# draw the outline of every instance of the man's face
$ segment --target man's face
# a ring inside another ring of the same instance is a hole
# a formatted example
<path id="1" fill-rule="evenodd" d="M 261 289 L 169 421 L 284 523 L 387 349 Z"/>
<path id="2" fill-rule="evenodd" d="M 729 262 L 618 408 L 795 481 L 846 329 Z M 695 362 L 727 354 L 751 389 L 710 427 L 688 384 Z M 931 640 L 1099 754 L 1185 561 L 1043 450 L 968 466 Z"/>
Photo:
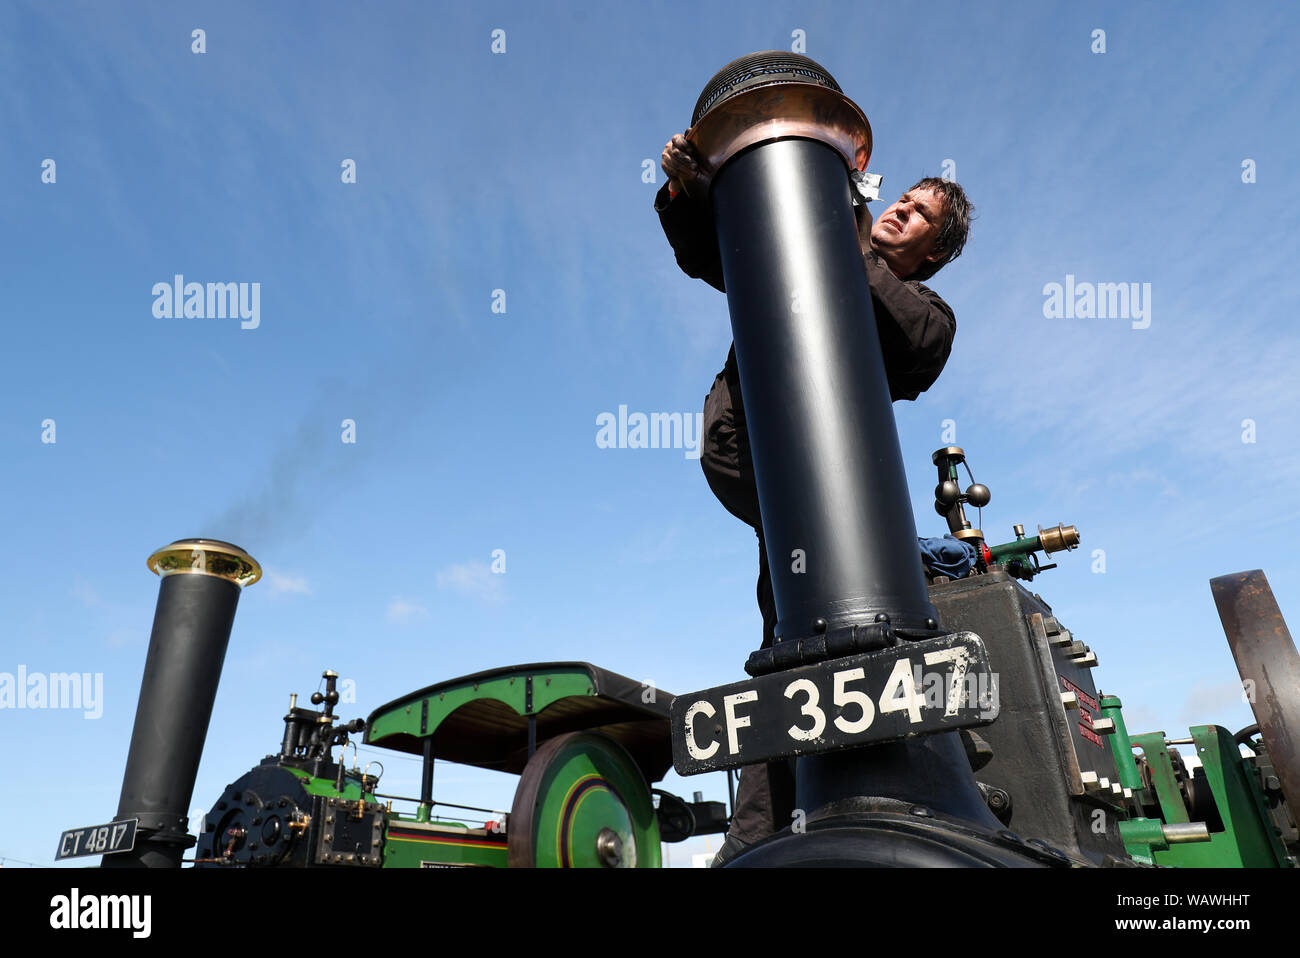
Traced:
<path id="1" fill-rule="evenodd" d="M 920 189 L 908 192 L 876 218 L 871 229 L 871 247 L 884 258 L 896 275 L 905 278 L 927 261 L 935 261 L 942 257 L 934 248 L 943 217 L 945 201 L 942 196 L 932 191 Z"/>

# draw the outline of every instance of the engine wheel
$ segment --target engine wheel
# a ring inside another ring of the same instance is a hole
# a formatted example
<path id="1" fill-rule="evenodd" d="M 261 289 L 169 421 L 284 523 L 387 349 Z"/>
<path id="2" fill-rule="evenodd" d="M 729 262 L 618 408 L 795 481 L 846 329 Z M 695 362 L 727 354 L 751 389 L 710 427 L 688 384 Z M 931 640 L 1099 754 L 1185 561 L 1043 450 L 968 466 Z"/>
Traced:
<path id="1" fill-rule="evenodd" d="M 660 863 L 660 836 L 652 800 L 642 772 L 622 747 L 606 736 L 591 731 L 564 734 L 546 742 L 527 763 L 516 792 L 509 821 L 508 860 L 509 867 L 658 867 Z"/>

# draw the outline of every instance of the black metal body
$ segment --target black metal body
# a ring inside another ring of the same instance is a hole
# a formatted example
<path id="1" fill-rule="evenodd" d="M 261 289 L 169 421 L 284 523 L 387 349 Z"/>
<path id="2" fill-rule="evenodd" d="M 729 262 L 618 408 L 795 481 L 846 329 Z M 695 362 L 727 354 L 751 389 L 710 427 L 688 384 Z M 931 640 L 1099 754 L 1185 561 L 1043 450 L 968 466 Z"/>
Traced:
<path id="1" fill-rule="evenodd" d="M 927 598 L 899 444 L 843 158 L 828 145 L 811 140 L 793 139 L 762 144 L 732 158 L 713 178 L 712 198 L 778 620 L 777 635 L 787 640 L 869 624 L 886 615 L 894 630 L 936 635 L 935 614 Z"/>
<path id="2" fill-rule="evenodd" d="M 103 867 L 179 867 L 183 852 L 195 842 L 187 830 L 189 806 L 241 588 L 228 579 L 206 574 L 171 574 L 162 579 L 116 820 L 139 818 L 139 833 L 134 851 L 103 857 Z"/>
<path id="3" fill-rule="evenodd" d="M 1107 739 L 1090 664 L 1096 658 L 1055 619 L 1049 606 L 1000 569 L 986 574 L 932 585 L 929 593 L 946 628 L 976 631 L 984 638 L 993 672 L 998 676 L 999 718 L 977 732 L 992 748 L 992 755 L 974 774 L 989 796 L 997 789 L 1010 798 L 1009 814 L 1001 816 L 1010 829 L 1020 835 L 1044 839 L 1079 861 L 1100 865 L 1128 858 L 1117 825 L 1126 816 L 1124 798 L 1110 787 L 1119 777 Z M 1073 696 L 1069 709 L 1063 702 L 1065 692 Z"/>
<path id="4" fill-rule="evenodd" d="M 865 796 L 890 799 L 924 807 L 952 819 L 972 823 L 995 830 L 1001 827 L 989 811 L 972 775 L 966 753 L 956 731 L 875 745 L 864 748 L 801 758 L 796 765 L 796 795 L 801 808 L 822 809 L 849 798 Z"/>
<path id="5" fill-rule="evenodd" d="M 1005 828 L 992 833 L 938 817 L 928 807 L 885 799 L 881 800 L 848 800 L 829 807 L 809 819 L 804 830 L 795 834 L 788 830 L 753 846 L 727 867 L 892 867 L 915 868 L 952 867 L 983 868 L 1006 867 L 1070 867 L 1067 856 L 1035 840 L 1026 840 Z"/>
<path id="6" fill-rule="evenodd" d="M 196 867 L 317 867 L 380 867 L 383 861 L 384 807 L 372 801 L 360 803 L 333 796 L 308 794 L 300 775 L 306 762 L 286 762 L 279 756 L 269 756 L 259 765 L 229 785 L 208 814 L 208 824 L 196 847 Z"/>

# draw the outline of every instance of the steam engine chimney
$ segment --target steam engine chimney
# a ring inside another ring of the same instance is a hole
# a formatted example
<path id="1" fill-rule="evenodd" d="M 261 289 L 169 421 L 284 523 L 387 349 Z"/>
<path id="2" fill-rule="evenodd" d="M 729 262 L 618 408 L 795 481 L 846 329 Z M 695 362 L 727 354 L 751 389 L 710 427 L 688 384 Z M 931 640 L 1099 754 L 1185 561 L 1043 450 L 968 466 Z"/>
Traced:
<path id="1" fill-rule="evenodd" d="M 148 559 L 148 567 L 162 578 L 116 820 L 139 819 L 134 851 L 104 856 L 103 867 L 180 867 L 182 853 L 196 841 L 188 832 L 188 810 L 241 589 L 261 578 L 261 566 L 239 547 L 215 539 L 182 539 L 157 551 Z"/>
<path id="2" fill-rule="evenodd" d="M 867 168 L 873 141 L 868 120 L 820 65 L 800 55 L 770 50 L 740 58 L 719 71 L 701 94 L 687 135 L 711 176 L 707 201 L 713 208 L 777 613 L 776 645 L 752 654 L 746 669 L 755 676 L 943 634 L 927 595 L 906 479 L 851 199 L 851 175 Z M 992 837 L 1001 827 L 982 800 L 957 733 L 950 731 L 798 758 L 796 805 L 810 813 L 807 834 L 783 833 L 740 854 L 732 865 L 863 864 L 1030 864 Z M 796 549 L 806 558 L 801 572 L 791 568 Z"/>

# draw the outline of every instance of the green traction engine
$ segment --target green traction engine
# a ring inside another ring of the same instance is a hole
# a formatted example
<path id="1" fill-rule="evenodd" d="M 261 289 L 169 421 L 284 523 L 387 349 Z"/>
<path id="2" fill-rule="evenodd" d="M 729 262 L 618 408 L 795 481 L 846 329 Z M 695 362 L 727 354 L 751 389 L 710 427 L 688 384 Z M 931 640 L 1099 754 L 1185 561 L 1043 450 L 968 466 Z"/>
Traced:
<path id="1" fill-rule="evenodd" d="M 801 720 L 776 722 L 751 708 L 756 696 L 732 696 L 712 709 L 581 661 L 525 664 L 479 672 L 412 691 L 351 722 L 336 717 L 338 674 L 327 670 L 307 709 L 291 697 L 279 749 L 225 788 L 206 816 L 197 839 L 188 833 L 188 810 L 239 594 L 262 575 L 257 562 L 240 548 L 215 539 L 179 540 L 151 555 L 148 565 L 162 580 L 118 810 L 110 823 L 66 830 L 59 840 L 58 859 L 99 854 L 104 867 L 326 868 L 517 867 L 659 867 L 662 843 L 726 831 L 729 811 L 722 802 L 687 801 L 657 788 L 684 742 L 707 758 L 721 749 L 723 724 L 752 743 L 761 723 L 809 737 Z M 958 734 L 978 802 L 999 826 L 994 842 L 1059 867 L 1295 867 L 1300 846 L 1294 812 L 1300 799 L 1300 658 L 1263 572 L 1242 572 L 1211 579 L 1211 592 L 1257 723 L 1235 734 L 1215 725 L 1194 726 L 1186 739 L 1128 732 L 1120 698 L 1094 681 L 1099 659 L 1025 583 L 1044 570 L 1035 553 L 1068 552 L 1080 542 L 1074 526 L 1059 526 L 991 549 L 964 511 L 989 504 L 989 488 L 973 481 L 963 494 L 955 476 L 964 450 L 946 446 L 932 456 L 939 473 L 935 504 L 954 537 L 973 549 L 968 567 L 938 566 L 927 572 L 927 596 L 947 630 L 983 639 L 988 660 L 978 669 L 902 677 L 918 715 L 956 703 L 981 714 Z M 440 760 L 519 776 L 508 812 L 435 800 L 434 766 Z M 422 768 L 417 795 L 381 792 L 382 763 L 347 767 L 345 751 L 357 736 L 367 746 L 417 758 Z M 866 725 L 868 695 L 857 691 L 833 718 L 840 725 Z M 884 692 L 873 712 L 917 722 Z M 849 847 L 826 832 L 827 856 Z M 1196 762 L 1185 762 L 1177 746 L 1192 746 Z M 844 743 L 827 755 L 852 754 L 855 746 Z M 679 773 L 710 771 L 701 760 Z M 685 723 L 672 724 L 673 710 L 685 711 Z"/>
<path id="2" fill-rule="evenodd" d="M 227 787 L 208 816 L 195 853 L 197 867 L 659 867 L 661 843 L 726 829 L 726 811 L 721 802 L 688 802 L 651 787 L 672 765 L 663 693 L 587 663 L 563 662 L 500 668 L 433 685 L 377 708 L 368 719 L 336 724 L 337 673 L 324 672 L 325 691 L 311 697 L 323 710 L 300 708 L 292 697 L 280 750 Z M 433 768 L 437 760 L 520 775 L 510 814 L 433 800 Z M 363 729 L 366 744 L 418 756 L 423 761 L 419 796 L 388 795 L 378 790 L 382 770 L 347 768 L 331 756 Z M 493 816 L 477 827 L 438 816 L 438 808 Z M 393 809 L 395 800 L 414 809 L 405 815 Z"/>

